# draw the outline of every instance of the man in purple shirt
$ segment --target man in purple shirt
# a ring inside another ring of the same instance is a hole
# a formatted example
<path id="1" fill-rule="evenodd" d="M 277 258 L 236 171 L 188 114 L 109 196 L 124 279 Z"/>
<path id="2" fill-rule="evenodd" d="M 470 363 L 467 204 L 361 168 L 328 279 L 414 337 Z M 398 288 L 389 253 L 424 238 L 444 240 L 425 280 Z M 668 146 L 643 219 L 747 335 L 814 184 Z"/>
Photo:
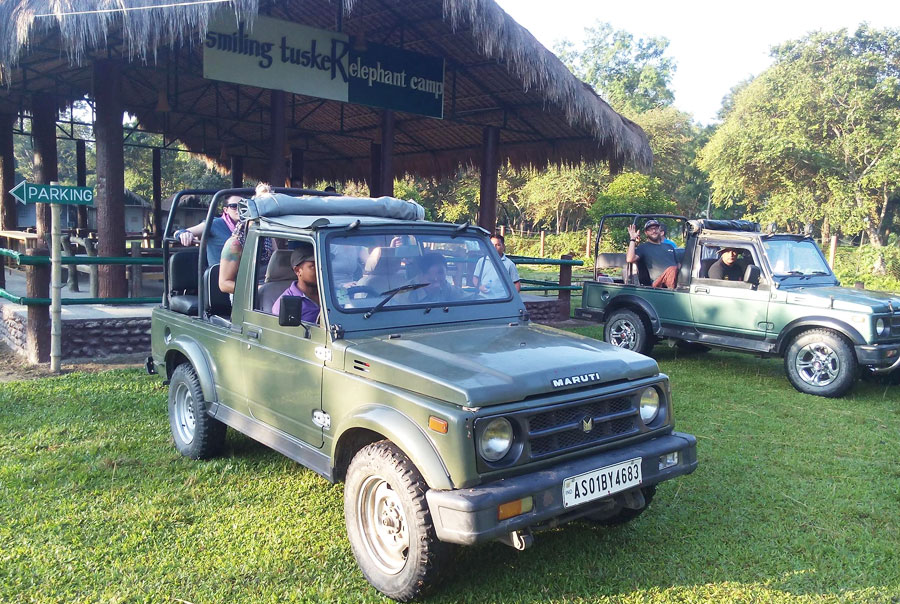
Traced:
<path id="1" fill-rule="evenodd" d="M 316 323 L 320 310 L 320 301 L 317 281 L 315 257 L 312 245 L 302 242 L 291 254 L 291 264 L 297 279 L 275 302 L 272 309 L 273 314 L 278 315 L 280 310 L 281 298 L 287 296 L 304 298 L 301 318 L 302 322 Z"/>

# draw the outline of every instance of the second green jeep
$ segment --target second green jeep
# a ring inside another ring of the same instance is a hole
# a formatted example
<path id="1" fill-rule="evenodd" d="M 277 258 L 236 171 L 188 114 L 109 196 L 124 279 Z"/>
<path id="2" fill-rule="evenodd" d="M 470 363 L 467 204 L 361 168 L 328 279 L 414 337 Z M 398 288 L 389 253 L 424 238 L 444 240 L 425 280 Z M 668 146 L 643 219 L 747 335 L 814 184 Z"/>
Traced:
<path id="1" fill-rule="evenodd" d="M 476 227 L 425 222 L 421 205 L 390 198 L 358 199 L 290 190 L 246 200 L 243 214 L 246 233 L 233 299 L 218 290 L 218 265 L 205 266 L 209 227 L 198 248 L 176 248 L 171 217 L 164 242 L 166 295 L 153 314 L 150 372 L 163 374 L 169 385 L 169 417 L 176 448 L 187 457 L 208 458 L 222 450 L 226 425 L 268 445 L 332 481 L 345 481 L 344 510 L 350 544 L 364 576 L 381 592 L 400 601 L 418 597 L 444 568 L 448 546 L 498 540 L 522 550 L 532 544 L 532 532 L 581 517 L 606 524 L 630 521 L 648 506 L 659 483 L 692 472 L 696 466 L 696 439 L 674 431 L 670 385 L 652 358 L 533 323 L 484 231 Z M 273 302 L 299 278 L 290 264 L 314 261 L 320 310 L 316 318 L 306 297 L 281 297 L 278 316 L 272 313 Z M 216 192 L 207 218 L 228 194 L 250 195 L 246 189 Z"/>
<path id="2" fill-rule="evenodd" d="M 853 386 L 861 370 L 885 374 L 900 369 L 900 295 L 842 288 L 814 240 L 806 235 L 761 233 L 757 224 L 739 220 L 731 221 L 692 220 L 685 223 L 685 247 L 678 254 L 681 262 L 675 289 L 653 288 L 639 266 L 625 265 L 625 254 L 597 254 L 595 279 L 585 282 L 581 309 L 576 309 L 575 316 L 605 322 L 604 339 L 618 346 L 647 354 L 658 340 L 665 339 L 688 347 L 710 346 L 784 358 L 785 371 L 791 384 L 801 392 L 828 397 L 842 396 Z M 734 250 L 729 259 L 738 270 L 736 279 L 714 278 L 710 271 L 725 250 Z M 685 221 L 681 216 L 606 215 L 601 223 L 624 217 L 640 227 L 644 220 Z M 622 267 L 622 278 L 612 278 L 601 275 L 603 265 Z"/>

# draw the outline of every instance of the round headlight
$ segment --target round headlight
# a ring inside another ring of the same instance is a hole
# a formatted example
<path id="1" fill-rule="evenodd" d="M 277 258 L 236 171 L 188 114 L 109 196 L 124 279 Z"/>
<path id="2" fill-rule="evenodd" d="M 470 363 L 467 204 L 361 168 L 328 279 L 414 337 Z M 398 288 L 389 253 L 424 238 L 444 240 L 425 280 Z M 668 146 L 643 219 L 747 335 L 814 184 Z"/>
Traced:
<path id="1" fill-rule="evenodd" d="M 878 318 L 875 325 L 876 327 L 876 335 L 885 335 L 886 324 L 883 318 Z"/>
<path id="2" fill-rule="evenodd" d="M 642 392 L 640 402 L 640 414 L 642 419 L 645 424 L 649 424 L 655 419 L 659 412 L 660 398 L 657 389 L 653 387 L 649 387 Z"/>
<path id="3" fill-rule="evenodd" d="M 513 430 L 512 426 L 508 420 L 504 418 L 496 418 L 489 421 L 480 434 L 478 445 L 480 455 L 486 460 L 490 462 L 495 462 L 503 458 L 507 453 L 511 447 L 513 442 Z"/>

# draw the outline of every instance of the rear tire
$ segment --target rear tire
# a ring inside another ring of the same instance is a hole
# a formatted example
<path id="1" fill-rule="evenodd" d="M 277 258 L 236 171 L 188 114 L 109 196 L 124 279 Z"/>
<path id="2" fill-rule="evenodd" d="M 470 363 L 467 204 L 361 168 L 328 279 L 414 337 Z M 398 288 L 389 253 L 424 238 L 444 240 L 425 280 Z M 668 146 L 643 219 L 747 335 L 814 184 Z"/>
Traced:
<path id="1" fill-rule="evenodd" d="M 425 495 L 428 487 L 418 470 L 405 454 L 394 444 L 386 440 L 367 445 L 355 455 L 348 468 L 344 493 L 344 508 L 347 531 L 352 550 L 363 575 L 378 591 L 395 600 L 404 602 L 419 598 L 437 582 L 450 547 L 437 539 Z"/>
<path id="2" fill-rule="evenodd" d="M 831 398 L 843 396 L 853 385 L 858 375 L 858 363 L 853 350 L 849 343 L 837 333 L 824 329 L 810 329 L 799 334 L 791 342 L 785 352 L 784 361 L 786 374 L 791 384 L 800 392 Z"/>
<path id="3" fill-rule="evenodd" d="M 208 415 L 208 403 L 205 401 L 198 377 L 193 367 L 188 363 L 179 364 L 173 373 L 169 386 L 168 410 L 170 425 L 176 448 L 181 454 L 192 459 L 207 459 L 219 455 L 224 444 L 226 433 L 226 425 Z"/>
<path id="4" fill-rule="evenodd" d="M 655 339 L 650 332 L 649 326 L 642 316 L 634 311 L 626 309 L 619 309 L 612 312 L 607 319 L 604 328 L 604 341 L 613 345 L 643 354 L 648 355 L 655 344 Z"/>

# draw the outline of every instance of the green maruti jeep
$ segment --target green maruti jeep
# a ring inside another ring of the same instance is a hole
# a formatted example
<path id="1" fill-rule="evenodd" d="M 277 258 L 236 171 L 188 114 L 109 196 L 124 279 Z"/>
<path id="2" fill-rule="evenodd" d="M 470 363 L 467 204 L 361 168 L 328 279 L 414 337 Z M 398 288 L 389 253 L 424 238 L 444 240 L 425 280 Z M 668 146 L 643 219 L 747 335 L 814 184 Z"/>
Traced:
<path id="1" fill-rule="evenodd" d="M 653 288 L 637 267 L 624 265 L 625 254 L 596 254 L 594 281 L 585 281 L 582 305 L 575 316 L 605 322 L 604 339 L 615 345 L 647 354 L 660 338 L 686 347 L 711 346 L 784 358 L 785 371 L 791 384 L 800 392 L 829 397 L 841 396 L 853 386 L 861 368 L 874 373 L 896 372 L 900 366 L 900 295 L 841 288 L 815 241 L 806 235 L 761 233 L 757 224 L 738 220 L 687 220 L 678 216 L 625 214 L 604 216 L 600 224 L 623 217 L 640 227 L 646 218 L 684 222 L 685 246 L 675 290 Z M 737 263 L 744 272 L 741 281 L 711 279 L 708 272 L 723 248 L 735 248 L 739 253 Z M 601 272 L 606 264 L 623 268 L 622 278 L 604 277 Z"/>
<path id="2" fill-rule="evenodd" d="M 421 205 L 391 198 L 357 199 L 278 188 L 276 194 L 249 199 L 243 211 L 248 227 L 232 302 L 218 290 L 218 265 L 205 267 L 206 231 L 198 248 L 176 248 L 169 223 L 164 243 L 166 296 L 153 313 L 151 372 L 164 374 L 169 385 L 169 415 L 176 448 L 187 457 L 208 458 L 221 450 L 227 425 L 269 446 L 333 481 L 345 480 L 345 517 L 350 543 L 364 576 L 380 591 L 397 600 L 415 599 L 435 580 L 449 545 L 499 540 L 522 550 L 532 544 L 532 531 L 581 517 L 608 524 L 629 521 L 648 507 L 657 484 L 696 469 L 696 439 L 674 431 L 669 380 L 647 356 L 532 323 L 484 230 L 475 227 L 425 222 Z M 300 321 L 307 299 L 282 297 L 278 317 L 271 313 L 274 300 L 297 279 L 290 266 L 290 248 L 299 241 L 314 245 L 321 310 L 317 322 Z M 489 287 L 472 285 L 475 264 L 482 260 L 498 276 Z M 218 192 L 210 205 L 207 226 L 224 195 L 252 193 L 243 189 Z M 278 241 L 279 249 L 266 259 L 264 239 Z"/>

